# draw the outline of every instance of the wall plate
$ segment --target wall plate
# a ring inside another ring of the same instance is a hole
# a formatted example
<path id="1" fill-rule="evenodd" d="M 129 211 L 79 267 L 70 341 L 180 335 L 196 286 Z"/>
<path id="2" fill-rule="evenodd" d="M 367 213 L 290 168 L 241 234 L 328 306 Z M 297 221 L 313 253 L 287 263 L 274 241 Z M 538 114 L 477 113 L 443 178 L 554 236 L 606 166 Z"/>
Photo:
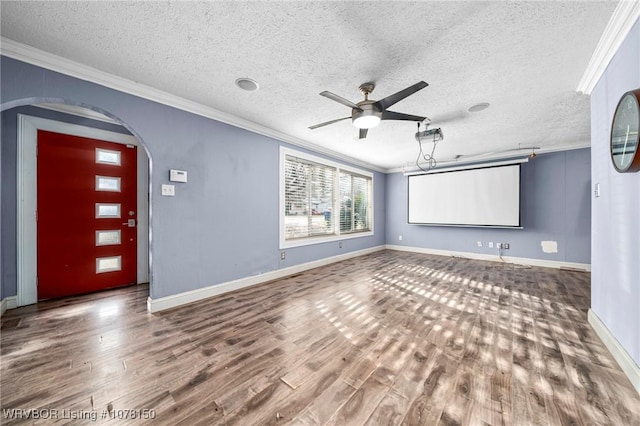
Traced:
<path id="1" fill-rule="evenodd" d="M 175 187 L 174 185 L 162 184 L 161 191 L 162 196 L 175 196 Z"/>
<path id="2" fill-rule="evenodd" d="M 187 181 L 187 171 L 171 169 L 169 175 L 169 180 L 172 182 L 181 182 L 186 183 Z"/>

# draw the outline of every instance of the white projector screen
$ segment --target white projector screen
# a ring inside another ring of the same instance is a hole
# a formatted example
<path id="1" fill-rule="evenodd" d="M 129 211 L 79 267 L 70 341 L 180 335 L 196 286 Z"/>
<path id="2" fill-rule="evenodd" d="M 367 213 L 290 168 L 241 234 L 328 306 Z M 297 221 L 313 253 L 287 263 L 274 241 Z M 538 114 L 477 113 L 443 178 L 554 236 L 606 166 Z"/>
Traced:
<path id="1" fill-rule="evenodd" d="M 454 171 L 446 171 L 427 174 L 409 176 L 408 185 L 408 223 L 413 224 L 423 224 L 461 226 L 520 227 L 520 164 L 500 166 Z"/>

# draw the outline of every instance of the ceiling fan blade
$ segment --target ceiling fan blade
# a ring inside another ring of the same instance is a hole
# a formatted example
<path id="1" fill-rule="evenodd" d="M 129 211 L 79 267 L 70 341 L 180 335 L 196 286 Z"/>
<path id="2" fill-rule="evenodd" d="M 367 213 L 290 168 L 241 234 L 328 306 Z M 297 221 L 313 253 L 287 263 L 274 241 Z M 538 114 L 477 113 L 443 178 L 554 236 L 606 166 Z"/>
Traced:
<path id="1" fill-rule="evenodd" d="M 367 135 L 368 129 L 360 129 L 359 132 L 359 139 L 365 139 Z"/>
<path id="2" fill-rule="evenodd" d="M 377 105 L 383 110 L 384 110 L 407 97 L 424 88 L 428 86 L 428 83 L 421 81 L 417 83 L 396 93 L 386 97 L 376 102 Z"/>
<path id="3" fill-rule="evenodd" d="M 340 96 L 328 91 L 324 91 L 319 94 L 344 105 L 361 111 L 362 110 L 359 106 L 352 102 Z"/>
<path id="4" fill-rule="evenodd" d="M 347 117 L 345 117 L 329 121 L 314 125 L 309 127 L 309 129 L 313 130 L 314 129 L 328 125 L 344 120 L 349 119 L 351 119 L 351 116 Z"/>
<path id="5" fill-rule="evenodd" d="M 426 117 L 407 114 L 386 110 L 383 111 L 381 119 L 384 120 L 396 120 L 415 121 L 419 122 L 424 121 Z"/>

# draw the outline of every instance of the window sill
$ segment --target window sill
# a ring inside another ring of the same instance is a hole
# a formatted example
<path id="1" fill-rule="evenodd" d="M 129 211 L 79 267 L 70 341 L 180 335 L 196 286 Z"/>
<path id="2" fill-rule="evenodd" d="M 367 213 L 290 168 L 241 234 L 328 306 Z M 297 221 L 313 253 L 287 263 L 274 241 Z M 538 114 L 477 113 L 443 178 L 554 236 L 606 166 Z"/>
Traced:
<path id="1" fill-rule="evenodd" d="M 326 236 L 321 236 L 304 238 L 287 241 L 281 241 L 279 249 L 282 249 L 312 245 L 357 238 L 373 236 L 375 232 L 371 231 L 364 231 L 362 232 L 346 233 L 346 234 Z"/>

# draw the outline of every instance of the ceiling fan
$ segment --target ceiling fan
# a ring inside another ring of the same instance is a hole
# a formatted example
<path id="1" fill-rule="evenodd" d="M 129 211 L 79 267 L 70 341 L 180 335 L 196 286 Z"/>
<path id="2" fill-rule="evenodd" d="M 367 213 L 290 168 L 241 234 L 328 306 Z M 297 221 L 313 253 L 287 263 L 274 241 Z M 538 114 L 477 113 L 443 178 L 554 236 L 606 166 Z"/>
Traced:
<path id="1" fill-rule="evenodd" d="M 314 129 L 351 118 L 354 125 L 359 128 L 359 139 L 365 139 L 369 129 L 378 125 L 381 120 L 396 120 L 415 121 L 420 122 L 426 119 L 426 117 L 419 116 L 401 113 L 388 110 L 387 108 L 402 100 L 420 90 L 428 86 L 427 82 L 421 81 L 400 91 L 377 101 L 368 99 L 368 97 L 375 88 L 375 84 L 371 82 L 365 83 L 359 86 L 360 92 L 364 95 L 365 99 L 356 104 L 340 96 L 328 91 L 324 91 L 319 94 L 351 108 L 352 108 L 351 116 L 341 118 L 310 126 L 309 129 Z"/>

